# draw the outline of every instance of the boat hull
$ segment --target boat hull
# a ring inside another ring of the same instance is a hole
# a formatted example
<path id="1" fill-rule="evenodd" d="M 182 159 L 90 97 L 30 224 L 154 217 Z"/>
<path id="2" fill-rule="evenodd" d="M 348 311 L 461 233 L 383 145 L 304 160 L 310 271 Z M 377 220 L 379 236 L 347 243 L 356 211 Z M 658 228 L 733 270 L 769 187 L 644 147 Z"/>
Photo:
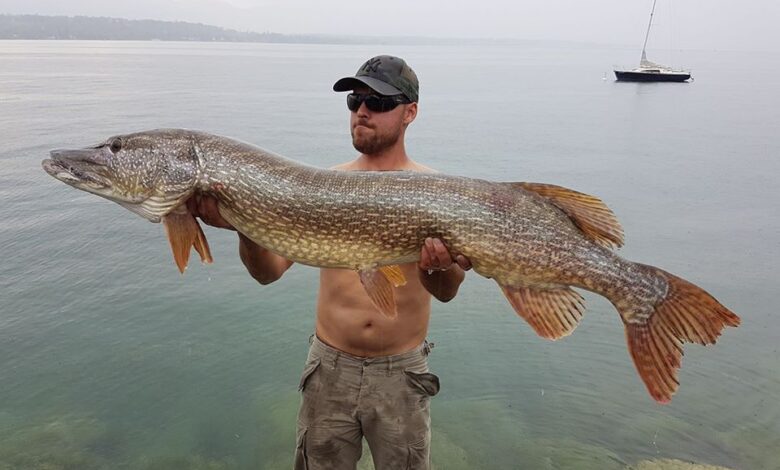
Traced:
<path id="1" fill-rule="evenodd" d="M 685 82 L 691 78 L 691 74 L 686 72 L 672 73 L 642 72 L 632 71 L 625 71 L 615 70 L 614 72 L 618 81 L 645 82 Z"/>

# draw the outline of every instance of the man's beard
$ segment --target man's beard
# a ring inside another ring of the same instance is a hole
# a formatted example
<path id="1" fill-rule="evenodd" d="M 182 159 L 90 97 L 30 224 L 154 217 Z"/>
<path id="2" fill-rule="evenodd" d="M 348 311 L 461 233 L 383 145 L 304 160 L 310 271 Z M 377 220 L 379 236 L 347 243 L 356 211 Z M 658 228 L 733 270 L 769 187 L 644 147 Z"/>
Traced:
<path id="1" fill-rule="evenodd" d="M 352 135 L 353 145 L 355 149 L 363 154 L 372 155 L 380 153 L 396 144 L 400 136 L 400 132 L 382 135 L 380 134 L 375 134 L 369 137 L 357 138 L 353 128 Z"/>

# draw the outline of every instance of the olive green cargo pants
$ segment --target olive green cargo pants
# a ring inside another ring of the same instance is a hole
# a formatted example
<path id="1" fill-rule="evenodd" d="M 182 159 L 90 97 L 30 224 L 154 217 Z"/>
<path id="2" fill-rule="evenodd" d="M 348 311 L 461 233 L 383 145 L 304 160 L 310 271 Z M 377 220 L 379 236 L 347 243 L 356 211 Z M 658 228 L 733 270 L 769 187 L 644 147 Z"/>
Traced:
<path id="1" fill-rule="evenodd" d="M 302 401 L 298 416 L 295 470 L 353 470 L 362 453 L 362 438 L 365 437 L 373 457 L 376 470 L 430 470 L 430 414 L 429 399 L 439 392 L 439 379 L 428 371 L 427 357 L 433 345 L 427 342 L 409 352 L 391 356 L 371 358 L 356 357 L 332 348 L 313 336 L 310 349 L 300 383 Z"/>

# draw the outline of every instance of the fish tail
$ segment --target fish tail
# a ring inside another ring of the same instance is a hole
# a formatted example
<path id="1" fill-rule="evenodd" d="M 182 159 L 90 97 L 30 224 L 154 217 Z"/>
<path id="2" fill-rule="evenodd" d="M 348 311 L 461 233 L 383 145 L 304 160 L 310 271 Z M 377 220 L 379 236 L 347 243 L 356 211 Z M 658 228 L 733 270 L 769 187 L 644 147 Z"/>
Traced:
<path id="1" fill-rule="evenodd" d="M 714 344 L 725 326 L 737 327 L 741 319 L 704 290 L 685 280 L 657 268 L 648 267 L 655 273 L 666 281 L 666 293 L 653 306 L 641 305 L 632 305 L 631 300 L 623 299 L 613 303 L 618 309 L 625 324 L 628 349 L 639 374 L 651 396 L 660 403 L 668 403 L 679 386 L 678 372 L 683 354 L 682 346 L 684 342 L 697 343 L 703 345 Z"/>

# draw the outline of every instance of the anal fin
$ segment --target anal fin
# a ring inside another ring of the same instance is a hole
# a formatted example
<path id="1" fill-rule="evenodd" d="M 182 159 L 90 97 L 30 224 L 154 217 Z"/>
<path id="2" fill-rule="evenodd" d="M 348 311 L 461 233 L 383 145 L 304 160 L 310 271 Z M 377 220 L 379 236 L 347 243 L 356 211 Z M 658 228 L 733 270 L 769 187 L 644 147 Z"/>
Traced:
<path id="1" fill-rule="evenodd" d="M 203 262 L 210 263 L 213 261 L 208 243 L 200 226 L 194 216 L 187 211 L 177 208 L 162 218 L 162 222 L 172 249 L 174 260 L 180 272 L 183 273 L 188 264 L 190 254 L 190 250 L 194 247 L 199 254 Z"/>
<path id="2" fill-rule="evenodd" d="M 398 315 L 394 296 L 394 285 L 381 270 L 373 269 L 366 269 L 359 271 L 360 279 L 369 297 L 380 312 L 384 315 L 390 318 L 394 318 Z"/>
<path id="3" fill-rule="evenodd" d="M 526 320 L 538 335 L 548 339 L 555 340 L 567 336 L 573 332 L 582 316 L 584 309 L 584 300 L 580 294 L 568 287 L 549 289 L 537 289 L 525 287 L 514 287 L 500 285 L 506 297 L 518 315 Z"/>

